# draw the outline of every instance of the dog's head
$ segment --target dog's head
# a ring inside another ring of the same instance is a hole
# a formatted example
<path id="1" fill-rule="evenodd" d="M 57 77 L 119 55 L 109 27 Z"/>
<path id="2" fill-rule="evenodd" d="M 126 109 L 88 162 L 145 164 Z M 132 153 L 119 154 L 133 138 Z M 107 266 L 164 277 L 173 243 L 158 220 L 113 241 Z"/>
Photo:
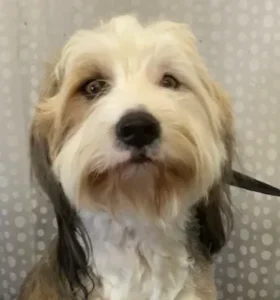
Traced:
<path id="1" fill-rule="evenodd" d="M 201 227 L 208 244 L 213 246 L 213 238 L 224 239 L 224 229 L 222 219 L 224 208 L 221 184 L 224 180 L 225 171 L 230 168 L 233 136 L 232 131 L 232 111 L 227 98 L 210 77 L 197 50 L 195 40 L 189 29 L 184 25 L 171 22 L 160 22 L 143 27 L 134 18 L 127 16 L 116 18 L 94 30 L 79 31 L 66 44 L 48 80 L 48 86 L 37 108 L 33 122 L 31 144 L 33 165 L 41 184 L 51 198 L 55 198 L 48 190 L 55 184 L 60 191 L 62 199 L 67 199 L 73 208 L 86 207 L 90 209 L 101 209 L 115 214 L 132 211 L 157 219 L 176 218 L 187 206 L 196 208 Z M 52 199 L 58 211 L 63 210 L 63 204 L 59 205 Z"/>

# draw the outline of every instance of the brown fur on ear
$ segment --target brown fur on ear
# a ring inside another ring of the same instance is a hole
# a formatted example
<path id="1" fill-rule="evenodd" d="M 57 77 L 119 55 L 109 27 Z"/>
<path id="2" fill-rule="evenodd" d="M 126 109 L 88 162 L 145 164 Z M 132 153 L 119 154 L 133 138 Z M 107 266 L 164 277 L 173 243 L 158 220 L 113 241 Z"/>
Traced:
<path id="1" fill-rule="evenodd" d="M 54 130 L 54 111 L 52 103 L 51 103 L 54 96 L 58 93 L 60 86 L 59 82 L 55 75 L 53 66 L 48 65 L 46 75 L 42 84 L 41 93 L 39 101 L 35 107 L 34 117 L 33 118 L 30 131 L 30 150 L 31 166 L 35 180 L 37 180 L 39 185 L 48 196 L 50 188 L 49 183 L 55 181 L 54 176 L 51 170 L 51 165 L 49 149 L 49 143 Z"/>
<path id="2" fill-rule="evenodd" d="M 208 254 L 212 255 L 220 251 L 225 244 L 233 227 L 233 218 L 231 206 L 230 189 L 228 184 L 232 175 L 232 162 L 235 142 L 233 130 L 233 121 L 231 105 L 230 106 L 229 98 L 223 90 L 216 82 L 206 86 L 210 94 L 217 103 L 222 113 L 222 132 L 220 133 L 223 141 L 226 152 L 226 160 L 222 168 L 223 168 L 220 180 L 213 185 L 206 198 L 200 200 L 198 204 L 195 207 L 195 214 L 199 227 L 199 239 L 206 249 Z"/>
<path id="3" fill-rule="evenodd" d="M 53 173 L 52 167 L 50 143 L 55 133 L 55 115 L 54 110 L 56 103 L 54 103 L 55 96 L 59 91 L 60 83 L 53 70 L 51 70 L 45 82 L 45 86 L 42 91 L 42 96 L 37 106 L 31 128 L 30 145 L 30 155 L 33 174 L 40 187 L 52 203 L 56 217 L 58 226 L 58 231 L 57 242 L 52 257 L 52 265 L 56 268 L 57 277 L 55 286 L 60 287 L 61 297 L 69 294 L 69 289 L 74 299 L 76 289 L 83 293 L 85 300 L 89 295 L 89 289 L 93 288 L 96 284 L 96 280 L 88 267 L 88 258 L 91 252 L 90 243 L 85 229 L 76 211 L 71 205 L 66 196 L 60 184 Z M 52 290 L 48 290 L 47 283 L 41 284 L 45 280 L 41 277 L 35 278 L 29 275 L 24 284 L 25 287 L 32 285 L 39 288 L 47 289 L 46 292 L 52 293 Z M 29 299 L 28 291 L 32 292 L 32 289 L 24 288 L 24 295 L 21 299 Z M 44 276 L 45 269 L 38 264 L 40 271 L 37 276 Z M 84 278 L 87 278 L 87 282 L 93 284 L 89 287 L 84 285 Z M 53 297 L 57 297 L 56 291 L 53 291 Z"/>
<path id="4" fill-rule="evenodd" d="M 208 199 L 201 199 L 195 207 L 195 216 L 198 222 L 199 237 L 200 241 L 204 247 L 208 254 L 212 255 L 219 252 L 225 244 L 233 226 L 233 219 L 230 200 L 229 189 L 226 183 L 221 183 L 212 187 L 208 195 Z"/>

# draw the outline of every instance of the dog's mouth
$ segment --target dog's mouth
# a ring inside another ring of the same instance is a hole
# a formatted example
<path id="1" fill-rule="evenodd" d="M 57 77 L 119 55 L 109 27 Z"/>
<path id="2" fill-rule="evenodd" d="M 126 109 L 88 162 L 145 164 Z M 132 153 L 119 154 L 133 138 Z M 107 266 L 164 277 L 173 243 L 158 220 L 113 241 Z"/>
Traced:
<path id="1" fill-rule="evenodd" d="M 95 171 L 89 172 L 87 181 L 89 186 L 95 190 L 99 188 L 105 191 L 109 189 L 120 189 L 124 192 L 128 192 L 132 189 L 141 189 L 150 188 L 154 185 L 154 190 L 162 189 L 166 189 L 170 186 L 177 186 L 181 183 L 183 187 L 193 177 L 194 171 L 191 167 L 188 168 L 180 162 L 164 160 L 160 157 L 153 153 L 142 151 L 135 152 L 131 152 L 126 159 L 109 167 L 101 172 Z"/>
<path id="2" fill-rule="evenodd" d="M 105 176 L 103 175 L 113 174 L 111 173 L 120 174 L 125 173 L 129 170 L 133 170 L 136 172 L 140 170 L 145 169 L 150 166 L 150 167 L 154 166 L 155 167 L 157 166 L 159 162 L 154 159 L 145 151 L 133 151 L 126 160 L 123 161 L 118 163 L 111 167 L 101 172 L 91 172 L 96 178 Z"/>
<path id="3" fill-rule="evenodd" d="M 148 163 L 152 163 L 153 161 L 147 154 L 145 151 L 136 151 L 138 152 L 133 152 L 131 155 L 131 157 L 128 162 L 128 164 L 135 164 L 139 165 Z"/>
<path id="4" fill-rule="evenodd" d="M 149 173 L 150 174 L 159 167 L 158 162 L 148 156 L 148 154 L 144 152 L 133 152 L 128 159 L 117 164 L 107 169 L 102 172 L 90 172 L 89 178 L 91 182 L 91 186 L 93 181 L 95 186 L 108 180 L 112 180 L 112 178 L 119 178 L 120 181 L 126 181 L 136 177 L 137 178 L 141 177 L 141 175 Z"/>

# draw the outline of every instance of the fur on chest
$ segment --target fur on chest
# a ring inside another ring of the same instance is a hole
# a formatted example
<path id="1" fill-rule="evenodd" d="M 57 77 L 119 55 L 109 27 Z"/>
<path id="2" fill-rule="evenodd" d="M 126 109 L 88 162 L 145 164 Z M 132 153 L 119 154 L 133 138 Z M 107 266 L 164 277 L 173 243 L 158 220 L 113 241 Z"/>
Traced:
<path id="1" fill-rule="evenodd" d="M 189 290 L 193 286 L 192 281 L 192 270 L 195 263 L 186 246 L 183 225 L 178 222 L 165 228 L 154 224 L 140 224 L 137 220 L 125 216 L 119 219 L 113 219 L 108 215 L 103 213 L 85 215 L 84 219 L 87 226 L 93 249 L 92 266 L 94 273 L 101 278 L 104 299 L 123 300 L 129 299 L 138 300 L 151 300 L 166 299 L 170 300 L 175 299 L 182 289 L 189 285 Z"/>

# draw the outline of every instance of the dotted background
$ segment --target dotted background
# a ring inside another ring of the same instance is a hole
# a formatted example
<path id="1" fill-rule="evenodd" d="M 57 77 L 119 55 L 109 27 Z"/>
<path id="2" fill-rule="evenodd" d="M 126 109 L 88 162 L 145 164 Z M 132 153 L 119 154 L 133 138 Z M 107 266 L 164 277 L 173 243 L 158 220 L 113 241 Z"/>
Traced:
<path id="1" fill-rule="evenodd" d="M 16 299 L 16 293 L 27 271 L 40 256 L 56 230 L 51 208 L 45 199 L 38 195 L 29 180 L 29 168 L 27 142 L 28 128 L 33 105 L 37 100 L 38 86 L 44 70 L 44 64 L 62 45 L 75 29 L 83 27 L 91 27 L 101 18 L 106 18 L 116 14 L 136 12 L 143 20 L 160 16 L 190 24 L 199 40 L 199 47 L 213 76 L 223 84 L 231 94 L 236 115 L 236 125 L 239 155 L 245 172 L 275 185 L 280 185 L 279 129 L 280 89 L 280 2 L 276 0 L 157 0 L 144 2 L 139 0 L 104 1 L 90 0 L 50 0 L 46 1 L 32 0 L 0 0 L 0 179 L 0 299 L 9 300 Z M 233 189 L 236 224 L 231 240 L 221 255 L 217 258 L 216 271 L 217 282 L 219 289 L 219 299 L 227 300 L 264 299 L 280 299 L 280 201 L 276 198 Z"/>

